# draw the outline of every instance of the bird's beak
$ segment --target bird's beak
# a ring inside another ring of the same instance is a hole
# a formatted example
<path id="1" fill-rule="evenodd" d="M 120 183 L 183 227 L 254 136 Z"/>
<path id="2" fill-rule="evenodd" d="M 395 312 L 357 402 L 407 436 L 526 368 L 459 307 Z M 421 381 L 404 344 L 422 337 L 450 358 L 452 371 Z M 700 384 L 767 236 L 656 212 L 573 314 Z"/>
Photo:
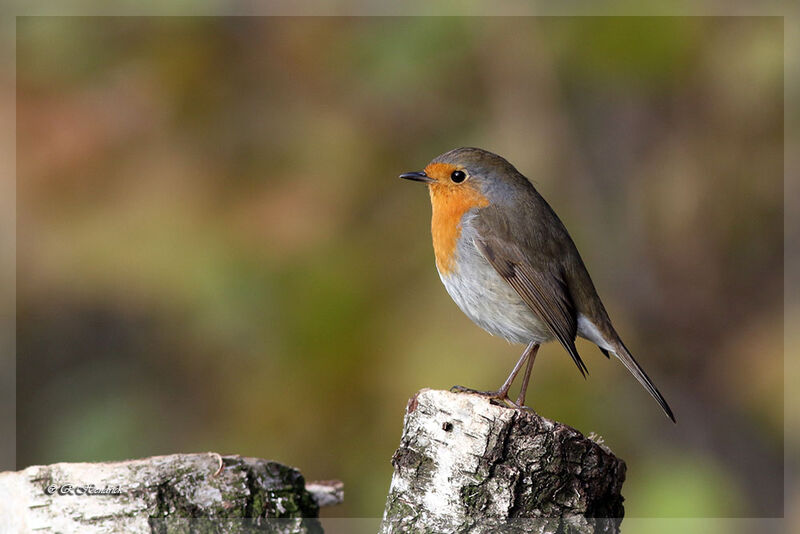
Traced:
<path id="1" fill-rule="evenodd" d="M 410 172 L 399 175 L 399 178 L 405 179 L 427 183 L 431 183 L 435 182 L 435 180 L 427 176 L 425 172 Z"/>

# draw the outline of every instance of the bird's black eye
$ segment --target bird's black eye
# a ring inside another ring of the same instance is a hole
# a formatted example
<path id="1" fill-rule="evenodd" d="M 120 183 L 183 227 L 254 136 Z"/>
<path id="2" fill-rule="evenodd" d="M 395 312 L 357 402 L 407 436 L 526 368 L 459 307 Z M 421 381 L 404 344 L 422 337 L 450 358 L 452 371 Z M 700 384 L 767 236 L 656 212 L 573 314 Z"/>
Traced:
<path id="1" fill-rule="evenodd" d="M 455 183 L 459 183 L 463 182 L 466 178 L 467 177 L 465 172 L 460 170 L 456 170 L 451 173 L 451 180 Z"/>

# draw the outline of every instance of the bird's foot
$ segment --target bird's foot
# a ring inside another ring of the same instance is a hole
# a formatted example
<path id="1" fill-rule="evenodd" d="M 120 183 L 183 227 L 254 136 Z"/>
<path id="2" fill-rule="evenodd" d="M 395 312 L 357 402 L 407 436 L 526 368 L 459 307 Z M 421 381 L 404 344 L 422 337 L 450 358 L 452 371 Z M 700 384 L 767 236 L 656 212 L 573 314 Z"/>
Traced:
<path id="1" fill-rule="evenodd" d="M 534 413 L 532 409 L 525 405 L 525 401 L 524 397 L 521 393 L 514 403 L 516 409 L 520 411 L 526 411 L 524 412 Z"/>
<path id="2" fill-rule="evenodd" d="M 458 385 L 456 385 L 452 387 L 451 386 L 450 391 L 456 393 L 464 393 L 473 394 L 495 399 L 507 398 L 506 394 L 499 390 L 495 391 L 485 391 L 477 390 Z"/>
<path id="3" fill-rule="evenodd" d="M 520 404 L 518 400 L 517 402 L 514 403 L 514 408 L 519 411 L 528 413 L 535 414 L 534 410 L 527 406 L 523 404 Z"/>
<path id="4" fill-rule="evenodd" d="M 477 390 L 458 385 L 456 385 L 450 388 L 450 392 L 473 394 L 488 398 L 491 401 L 498 405 L 504 404 L 508 407 L 521 411 L 530 411 L 530 409 L 519 402 L 514 402 L 509 398 L 507 393 L 501 390 L 491 391 L 485 391 Z"/>

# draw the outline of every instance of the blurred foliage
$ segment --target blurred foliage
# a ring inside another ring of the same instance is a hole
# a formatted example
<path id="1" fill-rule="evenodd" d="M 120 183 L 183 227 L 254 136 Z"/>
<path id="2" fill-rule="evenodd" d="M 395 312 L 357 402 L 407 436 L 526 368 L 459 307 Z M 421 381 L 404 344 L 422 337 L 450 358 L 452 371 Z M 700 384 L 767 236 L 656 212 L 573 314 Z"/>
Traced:
<path id="1" fill-rule="evenodd" d="M 783 25 L 779 18 L 29 18 L 17 19 L 18 249 L 18 465 L 64 461 L 91 461 L 208 450 L 272 458 L 296 465 L 310 478 L 343 478 L 347 503 L 328 515 L 375 517 L 382 512 L 406 399 L 421 387 L 497 387 L 522 349 L 492 338 L 466 320 L 442 289 L 433 265 L 426 191 L 395 178 L 455 146 L 480 146 L 504 155 L 535 183 L 569 227 L 620 332 L 674 407 L 679 424 L 672 426 L 620 364 L 608 362 L 589 343 L 579 343 L 592 375 L 583 382 L 558 346 L 546 346 L 537 362 L 529 401 L 541 414 L 599 434 L 629 465 L 625 507 L 629 516 L 780 516 L 783 504 L 783 206 Z"/>

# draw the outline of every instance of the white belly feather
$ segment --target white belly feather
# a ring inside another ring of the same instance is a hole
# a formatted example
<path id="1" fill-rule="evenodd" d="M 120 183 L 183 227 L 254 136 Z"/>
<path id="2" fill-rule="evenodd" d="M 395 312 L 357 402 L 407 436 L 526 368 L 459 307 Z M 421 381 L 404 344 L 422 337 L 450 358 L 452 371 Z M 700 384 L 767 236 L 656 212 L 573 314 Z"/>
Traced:
<path id="1" fill-rule="evenodd" d="M 532 341 L 539 343 L 551 340 L 552 336 L 547 328 L 533 313 L 514 290 L 495 270 L 485 259 L 473 243 L 475 233 L 466 219 L 462 224 L 462 234 L 455 252 L 457 256 L 454 268 L 451 272 L 445 274 L 439 273 L 446 290 L 459 307 L 470 319 L 492 335 L 496 335 L 515 343 L 526 344 Z"/>

